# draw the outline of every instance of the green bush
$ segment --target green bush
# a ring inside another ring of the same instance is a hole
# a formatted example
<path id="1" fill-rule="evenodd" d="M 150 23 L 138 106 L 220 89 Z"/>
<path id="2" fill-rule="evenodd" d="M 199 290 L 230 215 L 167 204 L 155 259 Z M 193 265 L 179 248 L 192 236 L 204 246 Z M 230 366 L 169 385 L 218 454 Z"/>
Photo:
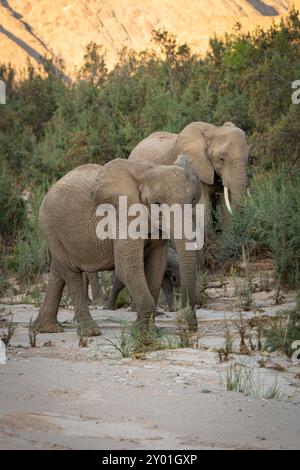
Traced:
<path id="1" fill-rule="evenodd" d="M 46 247 L 45 243 L 41 238 L 39 233 L 34 231 L 32 228 L 28 228 L 23 232 L 23 236 L 17 242 L 14 247 L 13 253 L 10 260 L 10 268 L 13 269 L 21 282 L 28 283 L 37 280 L 39 275 L 45 270 L 46 264 Z"/>
<path id="2" fill-rule="evenodd" d="M 6 241 L 7 241 L 16 235 L 17 231 L 21 228 L 24 222 L 25 209 L 24 202 L 21 197 L 20 189 L 15 183 L 11 174 L 6 170 L 4 164 L 0 168 L 0 241 L 2 237 Z"/>
<path id="3" fill-rule="evenodd" d="M 8 282 L 6 276 L 0 272 L 0 299 L 4 296 L 6 291 L 8 287 Z"/>
<path id="4" fill-rule="evenodd" d="M 300 280 L 300 210 L 300 174 L 291 174 L 286 168 L 263 179 L 255 179 L 251 187 L 251 198 L 245 197 L 242 203 L 240 213 L 236 213 L 227 232 L 217 245 L 218 251 L 217 255 L 221 261 L 231 260 L 241 256 L 244 247 L 249 254 L 266 254 L 272 258 L 276 277 L 279 286 L 296 287 Z"/>
<path id="5" fill-rule="evenodd" d="M 300 340 L 300 292 L 297 293 L 296 300 L 296 306 L 294 309 L 281 312 L 279 314 L 270 327 L 264 331 L 265 341 L 264 348 L 270 351 L 274 351 L 278 350 L 282 351 L 290 357 L 293 353 L 292 344 L 295 340 Z"/>
<path id="6" fill-rule="evenodd" d="M 18 278 L 25 283 L 36 281 L 38 277 L 45 269 L 47 261 L 46 254 L 46 243 L 42 238 L 40 233 L 38 215 L 40 204 L 44 194 L 43 190 L 39 190 L 31 195 L 27 207 L 27 215 L 22 232 L 20 233 L 13 246 L 12 252 L 9 256 L 8 269 L 16 273 Z"/>

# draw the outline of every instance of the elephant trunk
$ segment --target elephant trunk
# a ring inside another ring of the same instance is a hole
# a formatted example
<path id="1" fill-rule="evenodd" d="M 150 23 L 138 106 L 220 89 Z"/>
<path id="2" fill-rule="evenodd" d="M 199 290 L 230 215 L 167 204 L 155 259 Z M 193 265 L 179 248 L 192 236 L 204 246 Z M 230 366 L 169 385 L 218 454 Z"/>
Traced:
<path id="1" fill-rule="evenodd" d="M 224 193 L 224 197 L 226 206 L 229 213 L 232 213 L 232 210 L 239 210 L 241 197 L 246 193 L 247 189 L 247 177 L 246 172 L 244 167 L 242 168 L 236 168 L 234 173 L 228 178 L 223 178 Z"/>
<path id="2" fill-rule="evenodd" d="M 174 240 L 175 245 L 179 261 L 180 268 L 181 288 L 182 302 L 182 306 L 184 307 L 188 304 L 194 309 L 196 301 L 196 251 L 191 250 L 186 250 L 185 244 L 186 240 Z"/>

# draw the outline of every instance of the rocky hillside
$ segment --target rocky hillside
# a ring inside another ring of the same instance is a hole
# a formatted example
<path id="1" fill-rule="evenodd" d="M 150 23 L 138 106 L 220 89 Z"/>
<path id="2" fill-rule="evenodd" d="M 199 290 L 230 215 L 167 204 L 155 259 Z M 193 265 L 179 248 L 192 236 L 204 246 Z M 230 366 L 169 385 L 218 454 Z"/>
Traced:
<path id="1" fill-rule="evenodd" d="M 73 75 L 81 64 L 85 46 L 92 41 L 103 45 L 107 52 L 109 66 L 115 62 L 119 51 L 125 46 L 139 51 L 148 47 L 153 29 L 165 29 L 177 35 L 180 42 L 188 41 L 193 48 L 204 52 L 207 48 L 209 38 L 215 34 L 221 35 L 232 30 L 238 20 L 245 30 L 253 29 L 258 25 L 265 26 L 273 20 L 277 20 L 288 11 L 292 0 L 189 0 L 139 0 L 69 0 L 41 0 L 37 1 L 21 0 L 0 0 L 0 63 L 11 63 L 19 69 L 26 65 L 28 56 L 36 66 L 40 61 L 42 55 L 64 60 L 67 75 Z"/>

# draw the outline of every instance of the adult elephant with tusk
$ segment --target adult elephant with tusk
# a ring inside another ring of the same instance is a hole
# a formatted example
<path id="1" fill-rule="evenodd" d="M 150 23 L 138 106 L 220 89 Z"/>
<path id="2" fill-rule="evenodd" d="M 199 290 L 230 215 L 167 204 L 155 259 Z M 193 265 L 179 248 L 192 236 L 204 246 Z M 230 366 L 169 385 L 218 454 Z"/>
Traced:
<path id="1" fill-rule="evenodd" d="M 210 218 L 212 202 L 217 201 L 220 207 L 222 219 L 222 229 L 226 224 L 228 217 L 228 213 L 232 215 L 234 210 L 238 208 L 241 195 L 247 191 L 247 165 L 249 150 L 244 131 L 227 121 L 222 127 L 203 122 L 193 122 L 188 125 L 178 134 L 166 132 L 155 132 L 140 142 L 132 151 L 129 157 L 130 160 L 149 160 L 159 164 L 169 165 L 173 164 L 178 156 L 182 154 L 186 155 L 192 164 L 202 184 L 203 191 L 200 202 L 205 204 L 205 217 L 206 221 Z"/>
<path id="2" fill-rule="evenodd" d="M 229 192 L 227 187 L 225 185 L 224 188 L 224 195 L 226 207 L 227 209 L 231 216 L 232 214 L 233 216 L 233 212 L 230 204 L 229 196 Z"/>

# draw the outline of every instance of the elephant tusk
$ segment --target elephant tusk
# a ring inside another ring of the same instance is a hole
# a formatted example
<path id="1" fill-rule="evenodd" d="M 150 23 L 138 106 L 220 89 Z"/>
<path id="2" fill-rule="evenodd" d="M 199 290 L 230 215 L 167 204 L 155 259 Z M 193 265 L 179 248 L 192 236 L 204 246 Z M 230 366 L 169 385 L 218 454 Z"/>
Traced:
<path id="1" fill-rule="evenodd" d="M 228 211 L 232 216 L 233 214 L 233 212 L 230 205 L 229 196 L 229 191 L 227 187 L 225 185 L 224 187 L 224 193 L 225 203 Z"/>

